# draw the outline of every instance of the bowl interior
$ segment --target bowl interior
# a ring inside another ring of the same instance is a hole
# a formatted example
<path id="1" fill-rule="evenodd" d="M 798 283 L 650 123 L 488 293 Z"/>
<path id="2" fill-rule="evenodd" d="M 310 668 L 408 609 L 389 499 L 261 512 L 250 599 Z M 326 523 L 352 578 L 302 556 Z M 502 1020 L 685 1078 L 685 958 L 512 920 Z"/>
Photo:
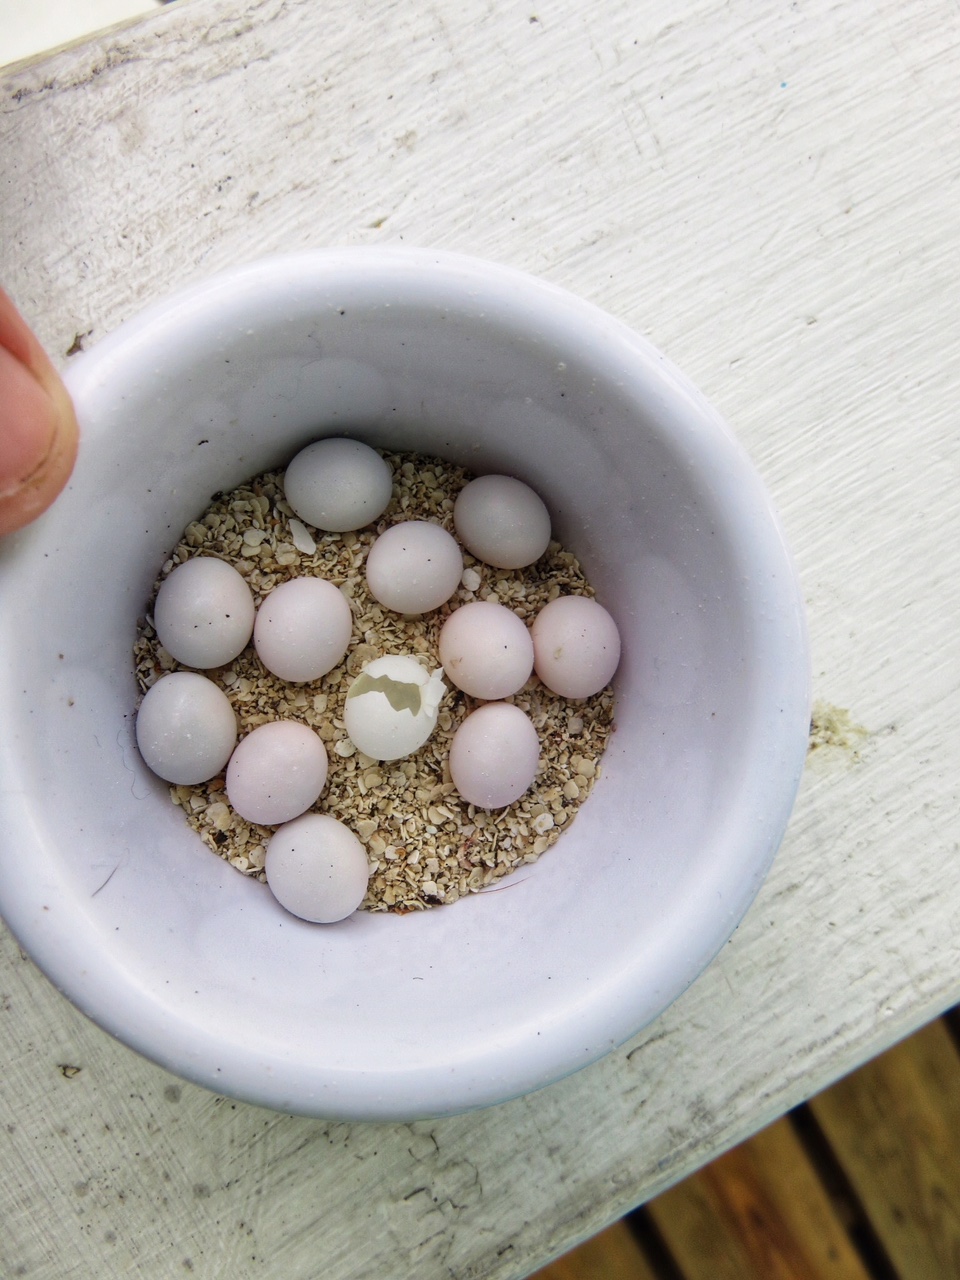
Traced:
<path id="1" fill-rule="evenodd" d="M 68 377 L 84 430 L 80 461 L 68 491 L 42 521 L 0 547 L 0 712 L 4 723 L 0 911 L 46 973 L 86 1012 L 140 1052 L 209 1087 L 281 1109 L 354 1118 L 435 1115 L 501 1100 L 539 1086 L 591 1061 L 638 1030 L 682 991 L 728 937 L 759 886 L 783 832 L 803 762 L 809 702 L 803 617 L 796 580 L 764 488 L 725 426 L 680 375 L 635 334 L 579 299 L 508 270 L 448 255 L 382 250 L 326 252 L 255 263 L 160 304 L 80 358 Z M 205 849 L 135 751 L 132 643 L 156 573 L 183 529 L 219 491 L 288 460 L 301 445 L 327 434 L 349 434 L 375 445 L 443 456 L 476 472 L 505 471 L 527 480 L 548 502 L 557 536 L 576 553 L 624 637 L 616 682 L 616 726 L 596 789 L 552 851 L 493 890 L 411 917 L 359 914 L 336 926 L 311 927 L 284 913 L 263 885 L 244 879 Z"/>

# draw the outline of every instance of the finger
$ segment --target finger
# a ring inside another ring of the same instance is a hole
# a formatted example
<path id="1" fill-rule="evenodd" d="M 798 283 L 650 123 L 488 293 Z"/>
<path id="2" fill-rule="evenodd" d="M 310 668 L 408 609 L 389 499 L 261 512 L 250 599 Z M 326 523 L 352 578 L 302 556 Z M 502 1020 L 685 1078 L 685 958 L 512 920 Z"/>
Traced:
<path id="1" fill-rule="evenodd" d="M 0 536 L 20 528 L 44 512 L 66 484 L 77 452 L 77 426 L 73 407 L 62 381 L 37 339 L 17 312 L 7 295 L 0 289 Z"/>

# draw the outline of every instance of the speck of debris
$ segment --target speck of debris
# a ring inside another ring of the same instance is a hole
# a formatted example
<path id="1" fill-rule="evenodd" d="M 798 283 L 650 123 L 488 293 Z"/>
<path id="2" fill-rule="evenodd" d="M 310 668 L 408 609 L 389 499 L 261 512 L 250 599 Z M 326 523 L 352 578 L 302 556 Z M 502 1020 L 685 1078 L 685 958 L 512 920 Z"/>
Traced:
<path id="1" fill-rule="evenodd" d="M 860 759 L 859 748 L 869 735 L 869 730 L 853 721 L 849 710 L 818 700 L 812 708 L 808 754 L 814 754 L 828 748 L 838 749 L 847 752 L 856 762 Z"/>
<path id="2" fill-rule="evenodd" d="M 73 341 L 70 347 L 66 350 L 65 356 L 70 357 L 84 350 L 84 340 L 91 335 L 93 331 L 92 329 L 81 333 L 76 333 Z"/>
<path id="3" fill-rule="evenodd" d="M 67 1079 L 72 1079 L 81 1072 L 82 1068 L 76 1065 L 62 1063 L 57 1065 L 62 1076 Z"/>

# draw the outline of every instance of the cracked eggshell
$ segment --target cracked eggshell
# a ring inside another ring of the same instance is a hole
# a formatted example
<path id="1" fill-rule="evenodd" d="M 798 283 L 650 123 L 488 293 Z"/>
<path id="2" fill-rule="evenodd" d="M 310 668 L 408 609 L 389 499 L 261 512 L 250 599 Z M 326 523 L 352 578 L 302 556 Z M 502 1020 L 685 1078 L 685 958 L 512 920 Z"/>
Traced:
<path id="1" fill-rule="evenodd" d="M 388 761 L 402 758 L 418 750 L 429 738 L 437 724 L 440 703 L 446 690 L 441 667 L 430 673 L 411 655 L 388 655 L 369 662 L 349 687 L 345 704 L 344 721 L 348 736 L 358 749 L 374 759 Z"/>

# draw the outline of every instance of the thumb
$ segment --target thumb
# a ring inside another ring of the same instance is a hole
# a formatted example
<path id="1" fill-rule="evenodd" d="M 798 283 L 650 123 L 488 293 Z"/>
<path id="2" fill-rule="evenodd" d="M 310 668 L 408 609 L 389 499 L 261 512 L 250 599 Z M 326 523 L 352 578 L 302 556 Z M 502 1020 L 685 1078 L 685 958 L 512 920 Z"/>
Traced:
<path id="1" fill-rule="evenodd" d="M 20 528 L 41 514 L 53 502 L 68 480 L 77 452 L 77 424 L 72 404 L 57 371 L 5 292 L 0 288 L 0 536 Z"/>

